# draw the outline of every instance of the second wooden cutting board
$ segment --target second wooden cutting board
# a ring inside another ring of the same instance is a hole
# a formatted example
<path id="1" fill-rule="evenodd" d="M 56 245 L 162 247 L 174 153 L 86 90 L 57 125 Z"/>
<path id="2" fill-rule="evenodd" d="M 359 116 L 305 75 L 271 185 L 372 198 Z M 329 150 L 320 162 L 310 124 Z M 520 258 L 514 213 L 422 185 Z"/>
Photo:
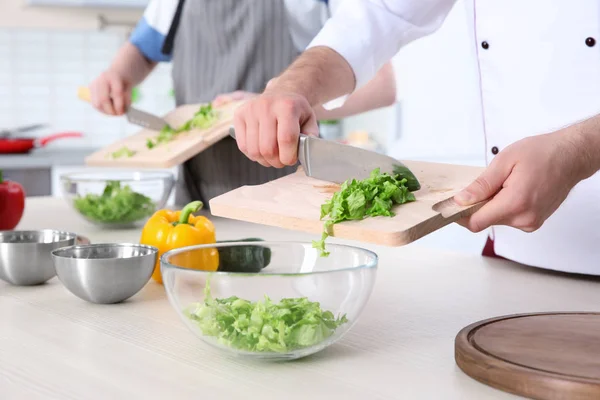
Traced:
<path id="1" fill-rule="evenodd" d="M 394 209 L 395 217 L 379 217 L 369 218 L 359 221 L 347 221 L 333 226 L 333 236 L 341 238 L 389 246 L 400 246 L 410 243 L 463 217 L 471 214 L 481 207 L 482 203 L 468 207 L 461 207 L 452 201 L 452 196 L 476 179 L 483 170 L 483 167 L 475 167 L 425 162 L 403 161 L 406 166 L 410 168 L 420 181 L 422 188 L 415 193 L 416 201 L 398 206 Z M 320 206 L 330 197 L 338 186 L 307 177 L 301 168 L 296 173 L 262 185 L 242 187 L 210 200 L 211 213 L 216 216 L 318 234 L 323 231 L 323 221 L 320 221 Z"/>
<path id="2" fill-rule="evenodd" d="M 232 124 L 234 111 L 242 102 L 232 102 L 214 109 L 219 112 L 219 118 L 215 125 L 205 130 L 192 130 L 179 134 L 173 141 L 161 144 L 153 149 L 148 149 L 145 144 L 149 138 L 154 138 L 159 133 L 153 130 L 143 129 L 137 133 L 114 143 L 92 154 L 85 159 L 85 163 L 90 166 L 107 167 L 152 168 L 170 168 L 183 163 L 225 137 L 229 135 L 229 128 Z M 199 109 L 202 104 L 180 106 L 168 114 L 164 118 L 171 126 L 178 127 L 182 125 L 191 118 Z M 131 157 L 111 158 L 110 155 L 125 147 L 137 153 Z"/>

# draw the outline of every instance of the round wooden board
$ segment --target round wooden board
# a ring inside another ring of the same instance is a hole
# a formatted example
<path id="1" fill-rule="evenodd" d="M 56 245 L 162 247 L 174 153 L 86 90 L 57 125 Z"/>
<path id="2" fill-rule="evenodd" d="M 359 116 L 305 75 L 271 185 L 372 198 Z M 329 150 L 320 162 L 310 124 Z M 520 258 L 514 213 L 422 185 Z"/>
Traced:
<path id="1" fill-rule="evenodd" d="M 575 400 L 600 399 L 600 313 L 543 313 L 512 315 L 484 320 L 465 327 L 457 334 L 455 342 L 455 360 L 460 369 L 471 377 L 483 383 L 507 392 L 534 399 L 564 399 Z"/>

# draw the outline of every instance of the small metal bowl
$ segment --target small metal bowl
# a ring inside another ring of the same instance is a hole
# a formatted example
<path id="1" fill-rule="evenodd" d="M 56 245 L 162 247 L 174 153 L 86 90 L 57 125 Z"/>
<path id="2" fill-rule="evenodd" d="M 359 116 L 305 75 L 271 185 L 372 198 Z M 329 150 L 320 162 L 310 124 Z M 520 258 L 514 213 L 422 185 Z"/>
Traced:
<path id="1" fill-rule="evenodd" d="M 75 233 L 64 232 L 53 230 L 42 230 L 38 231 L 0 231 L 0 279 L 17 286 L 29 286 L 42 284 L 54 277 L 56 273 L 52 261 L 51 252 L 56 249 L 75 244 L 77 237 Z"/>
<path id="2" fill-rule="evenodd" d="M 58 278 L 69 291 L 81 299 L 94 303 L 103 304 L 110 304 L 122 302 L 136 294 L 144 287 L 151 277 L 158 255 L 158 249 L 155 247 L 137 244 L 89 244 L 62 248 L 51 252 Z"/>

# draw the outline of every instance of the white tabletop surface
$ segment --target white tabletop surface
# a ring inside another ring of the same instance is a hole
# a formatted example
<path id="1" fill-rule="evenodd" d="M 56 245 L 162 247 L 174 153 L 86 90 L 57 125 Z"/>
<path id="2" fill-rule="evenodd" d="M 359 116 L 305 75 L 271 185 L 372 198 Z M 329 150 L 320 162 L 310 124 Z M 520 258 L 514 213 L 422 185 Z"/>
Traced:
<path id="1" fill-rule="evenodd" d="M 85 302 L 67 292 L 56 278 L 40 287 L 16 287 L 0 282 L 0 399 L 254 399 L 478 399 L 506 399 L 515 397 L 476 382 L 461 372 L 454 362 L 454 337 L 461 328 L 481 319 L 513 313 L 572 310 L 583 311 L 597 310 L 600 299 L 600 281 L 546 272 L 477 256 L 456 254 L 409 245 L 401 248 L 368 247 L 380 255 L 378 277 L 372 296 L 359 321 L 341 341 L 317 355 L 289 363 L 250 362 L 223 358 L 192 335 L 171 308 L 160 285 L 150 282 L 145 289 L 125 303 L 114 305 L 96 305 Z M 72 231 L 88 236 L 92 242 L 139 241 L 139 231 L 102 231 L 80 220 L 60 199 L 36 198 L 27 200 L 26 213 L 18 229 L 52 228 Z M 270 240 L 309 239 L 307 235 L 214 218 L 220 240 L 257 236 Z"/>

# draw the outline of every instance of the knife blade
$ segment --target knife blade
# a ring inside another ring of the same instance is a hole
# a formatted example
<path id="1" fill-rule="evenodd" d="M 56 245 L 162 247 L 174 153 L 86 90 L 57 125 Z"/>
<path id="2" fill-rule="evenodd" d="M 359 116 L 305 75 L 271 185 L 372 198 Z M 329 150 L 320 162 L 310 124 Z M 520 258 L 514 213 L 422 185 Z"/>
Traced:
<path id="1" fill-rule="evenodd" d="M 152 130 L 159 131 L 163 129 L 164 127 L 169 125 L 164 119 L 149 113 L 130 106 L 125 113 L 127 118 L 130 123 Z M 78 97 L 82 100 L 91 103 L 91 94 L 89 88 L 85 87 L 80 87 L 78 90 Z"/>
<path id="2" fill-rule="evenodd" d="M 421 185 L 414 173 L 400 161 L 392 157 L 357 147 L 301 134 L 299 139 L 298 152 L 298 158 L 307 176 L 324 181 L 340 184 L 348 180 L 355 179 L 360 180 L 369 178 L 371 173 L 374 169 L 379 168 L 381 172 L 400 176 L 407 179 L 406 185 L 410 191 L 420 190 Z M 235 128 L 230 127 L 229 132 L 230 136 L 235 138 Z"/>
<path id="3" fill-rule="evenodd" d="M 133 107 L 129 107 L 126 113 L 127 118 L 130 123 L 149 129 L 157 131 L 161 131 L 164 127 L 169 125 L 165 120 L 157 116 L 135 108 Z"/>

